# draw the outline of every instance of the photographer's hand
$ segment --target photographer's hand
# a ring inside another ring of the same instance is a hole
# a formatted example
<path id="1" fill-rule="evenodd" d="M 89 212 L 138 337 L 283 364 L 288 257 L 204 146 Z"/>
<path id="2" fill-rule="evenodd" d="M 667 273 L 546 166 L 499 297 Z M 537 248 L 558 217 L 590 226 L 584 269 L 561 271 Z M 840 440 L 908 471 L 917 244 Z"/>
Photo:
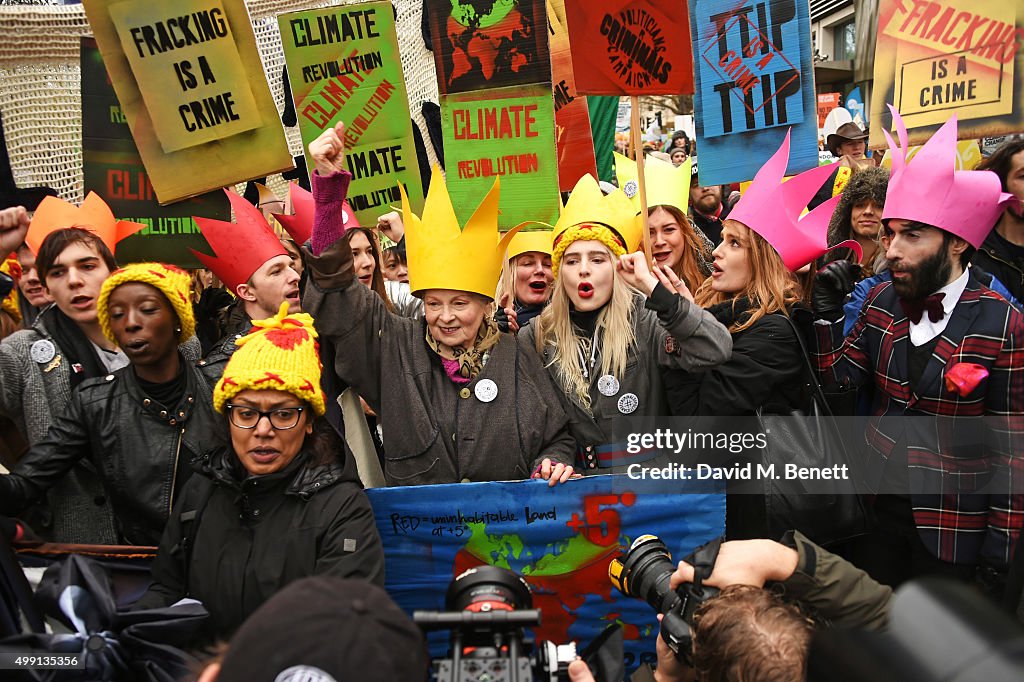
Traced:
<path id="1" fill-rule="evenodd" d="M 678 656 L 671 650 L 663 637 L 659 635 L 656 642 L 657 666 L 654 672 L 654 678 L 656 682 L 689 682 L 695 679 L 695 671 L 684 663 L 683 659 Z M 662 621 L 663 615 L 658 613 L 658 621 Z"/>
<path id="2" fill-rule="evenodd" d="M 775 541 L 758 539 L 754 540 L 733 541 L 722 543 L 712 574 L 704 583 L 711 586 L 721 588 L 736 584 L 749 585 L 762 588 L 767 581 L 782 581 L 788 579 L 796 569 L 799 557 L 796 551 Z M 670 578 L 670 586 L 674 590 L 684 583 L 692 582 L 694 578 L 694 568 L 684 561 L 680 561 L 677 569 Z"/>
<path id="3" fill-rule="evenodd" d="M 593 675 L 586 663 L 581 659 L 577 658 L 576 660 L 569 664 L 568 671 L 569 678 L 571 682 L 595 682 Z"/>

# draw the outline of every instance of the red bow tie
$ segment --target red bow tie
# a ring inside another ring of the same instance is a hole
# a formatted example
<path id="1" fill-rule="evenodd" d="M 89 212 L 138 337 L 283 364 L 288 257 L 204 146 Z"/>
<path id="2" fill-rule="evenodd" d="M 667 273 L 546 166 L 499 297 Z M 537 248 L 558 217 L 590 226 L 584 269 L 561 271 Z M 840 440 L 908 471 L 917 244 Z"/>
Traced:
<path id="1" fill-rule="evenodd" d="M 934 324 L 944 318 L 945 312 L 942 303 L 945 293 L 937 293 L 929 296 L 922 300 L 911 300 L 900 298 L 899 302 L 904 312 L 912 323 L 916 324 L 920 322 L 925 311 L 927 311 L 929 320 Z"/>

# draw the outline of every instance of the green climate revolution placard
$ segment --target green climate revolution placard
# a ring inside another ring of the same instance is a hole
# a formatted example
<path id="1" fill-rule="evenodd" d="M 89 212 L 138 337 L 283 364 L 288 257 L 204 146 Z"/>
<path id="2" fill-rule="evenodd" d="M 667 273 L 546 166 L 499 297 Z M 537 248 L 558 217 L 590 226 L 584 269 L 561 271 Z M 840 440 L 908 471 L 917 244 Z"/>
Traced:
<path id="1" fill-rule="evenodd" d="M 391 205 L 400 203 L 398 183 L 403 183 L 416 211 L 422 210 L 423 192 L 412 133 L 407 94 L 397 42 L 393 8 L 391 2 L 369 2 L 278 15 L 278 20 L 290 83 L 308 168 L 312 171 L 314 164 L 308 153 L 308 144 L 339 121 L 345 122 L 346 163 L 354 178 L 347 198 L 361 225 L 374 226 L 378 216 L 389 211 Z"/>
<path id="2" fill-rule="evenodd" d="M 559 216 L 557 159 L 554 134 L 554 107 L 550 83 L 530 86 L 482 90 L 441 96 L 442 130 L 449 192 L 459 220 L 464 225 L 493 184 L 495 177 L 500 177 L 499 229 L 505 231 L 524 221 L 539 221 L 553 225 Z"/>

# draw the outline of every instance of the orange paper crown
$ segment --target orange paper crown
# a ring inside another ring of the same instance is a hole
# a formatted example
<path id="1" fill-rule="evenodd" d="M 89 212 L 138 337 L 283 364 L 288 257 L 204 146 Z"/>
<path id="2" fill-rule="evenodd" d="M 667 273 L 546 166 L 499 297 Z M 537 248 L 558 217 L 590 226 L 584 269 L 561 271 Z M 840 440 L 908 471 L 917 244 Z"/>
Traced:
<path id="1" fill-rule="evenodd" d="M 202 233 L 215 255 L 210 256 L 191 249 L 192 253 L 234 293 L 239 285 L 246 283 L 261 266 L 273 257 L 287 253 L 277 236 L 273 232 L 260 210 L 236 193 L 225 190 L 236 217 L 235 223 L 193 216 Z"/>
<path id="2" fill-rule="evenodd" d="M 80 207 L 52 196 L 45 197 L 36 210 L 31 221 L 26 241 L 33 252 L 38 253 L 41 244 L 48 235 L 57 230 L 73 227 L 88 229 L 96 234 L 112 253 L 116 253 L 116 244 L 145 227 L 145 224 L 128 221 L 117 220 L 104 200 L 94 192 L 89 192 Z"/>

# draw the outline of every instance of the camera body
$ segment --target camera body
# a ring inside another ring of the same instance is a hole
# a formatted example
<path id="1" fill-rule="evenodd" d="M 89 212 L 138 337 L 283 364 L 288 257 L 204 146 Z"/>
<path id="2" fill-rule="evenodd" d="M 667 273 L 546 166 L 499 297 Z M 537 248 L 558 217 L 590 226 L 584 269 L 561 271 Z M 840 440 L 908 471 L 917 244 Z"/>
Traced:
<path id="1" fill-rule="evenodd" d="M 536 646 L 525 636 L 524 628 L 540 625 L 542 612 L 532 608 L 532 592 L 524 579 L 512 571 L 492 566 L 481 566 L 464 571 L 450 583 L 446 596 L 446 611 L 415 611 L 412 619 L 424 630 L 451 630 L 449 657 L 433 660 L 434 673 L 436 682 L 568 682 L 568 666 L 577 656 L 575 644 L 559 645 L 543 640 Z"/>
<path id="2" fill-rule="evenodd" d="M 622 556 L 615 559 L 609 564 L 609 578 L 614 586 L 627 596 L 643 599 L 663 616 L 660 629 L 662 638 L 674 653 L 688 662 L 691 662 L 693 616 L 701 604 L 719 593 L 719 589 L 703 584 L 703 580 L 711 574 L 720 544 L 719 538 L 697 549 L 687 560 L 695 567 L 695 582 L 682 584 L 675 591 L 670 588 L 670 579 L 676 567 L 665 544 L 654 535 L 642 535 L 636 539 Z"/>

